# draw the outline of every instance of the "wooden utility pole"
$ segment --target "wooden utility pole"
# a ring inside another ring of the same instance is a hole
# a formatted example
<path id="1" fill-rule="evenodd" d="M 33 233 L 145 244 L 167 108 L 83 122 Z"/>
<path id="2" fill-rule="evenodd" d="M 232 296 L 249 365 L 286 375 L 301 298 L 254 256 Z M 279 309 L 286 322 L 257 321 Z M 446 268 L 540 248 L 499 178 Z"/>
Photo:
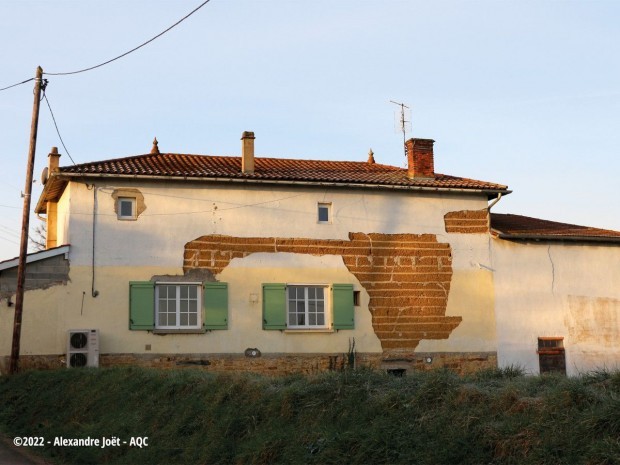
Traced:
<path id="1" fill-rule="evenodd" d="M 25 185 L 20 250 L 18 266 L 16 296 L 12 346 L 10 361 L 9 373 L 14 374 L 18 372 L 19 368 L 19 360 L 22 316 L 23 310 L 24 290 L 29 224 L 33 172 L 34 166 L 41 94 L 43 69 L 39 66 L 36 71 L 30 141 Z"/>

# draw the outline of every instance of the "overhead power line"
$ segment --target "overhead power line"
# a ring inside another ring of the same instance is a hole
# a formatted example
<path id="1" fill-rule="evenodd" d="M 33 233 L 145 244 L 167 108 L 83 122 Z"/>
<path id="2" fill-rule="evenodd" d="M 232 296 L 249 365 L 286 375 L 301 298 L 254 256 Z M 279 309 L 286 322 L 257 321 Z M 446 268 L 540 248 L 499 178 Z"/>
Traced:
<path id="1" fill-rule="evenodd" d="M 29 78 L 29 79 L 13 84 L 12 85 L 1 88 L 0 87 L 0 91 L 8 90 L 8 89 L 24 84 L 34 80 L 34 78 Z"/>
<path id="2" fill-rule="evenodd" d="M 185 16 L 175 23 L 160 33 L 145 42 L 134 48 L 116 57 L 99 64 L 86 68 L 74 71 L 68 72 L 59 72 L 53 73 L 45 72 L 44 75 L 69 75 L 76 74 L 92 70 L 103 66 L 119 59 L 143 47 L 166 33 L 175 27 L 193 14 L 207 4 L 211 0 L 205 0 L 204 2 Z"/>
<path id="3" fill-rule="evenodd" d="M 61 135 L 53 112 L 45 91 L 44 90 L 43 95 L 48 107 L 55 127 L 61 143 L 65 151 L 73 163 L 75 165 L 76 165 L 75 161 L 74 161 L 65 145 L 65 144 Z"/>

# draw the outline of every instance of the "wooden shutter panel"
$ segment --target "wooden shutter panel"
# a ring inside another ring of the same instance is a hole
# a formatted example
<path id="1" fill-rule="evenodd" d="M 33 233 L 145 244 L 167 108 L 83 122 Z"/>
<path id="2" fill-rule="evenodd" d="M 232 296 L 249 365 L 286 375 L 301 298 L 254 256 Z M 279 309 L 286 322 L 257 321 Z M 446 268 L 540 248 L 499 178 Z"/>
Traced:
<path id="1" fill-rule="evenodd" d="M 353 284 L 333 284 L 332 289 L 333 313 L 333 325 L 334 329 L 354 329 L 354 311 L 353 288 Z"/>
<path id="2" fill-rule="evenodd" d="M 204 282 L 203 305 L 203 328 L 210 330 L 223 330 L 228 329 L 228 284 L 221 282 Z"/>
<path id="3" fill-rule="evenodd" d="M 129 329 L 134 330 L 154 330 L 155 297 L 154 288 L 155 284 L 149 281 L 143 282 L 137 282 L 133 281 L 129 283 L 130 289 L 129 308 L 130 306 L 129 319 Z"/>
<path id="4" fill-rule="evenodd" d="M 279 330 L 286 329 L 286 284 L 276 283 L 271 283 L 267 284 L 263 284 L 263 329 L 268 330 Z"/>

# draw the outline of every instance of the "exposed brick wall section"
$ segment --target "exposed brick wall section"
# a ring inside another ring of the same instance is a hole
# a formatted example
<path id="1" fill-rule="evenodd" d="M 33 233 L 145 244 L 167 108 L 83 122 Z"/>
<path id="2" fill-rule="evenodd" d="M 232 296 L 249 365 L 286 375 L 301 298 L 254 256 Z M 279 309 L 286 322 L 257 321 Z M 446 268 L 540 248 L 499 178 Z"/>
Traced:
<path id="1" fill-rule="evenodd" d="M 447 233 L 466 233 L 470 234 L 481 233 L 488 233 L 489 229 L 489 221 L 488 210 L 484 209 L 482 210 L 467 210 L 451 212 L 444 215 L 445 229 Z"/>
<path id="2" fill-rule="evenodd" d="M 462 317 L 445 315 L 452 274 L 452 261 L 450 244 L 438 243 L 435 235 L 360 233 L 349 233 L 349 240 L 324 240 L 297 238 L 244 238 L 216 235 L 203 236 L 186 244 L 184 255 L 184 271 L 205 267 L 215 274 L 220 273 L 233 258 L 241 258 L 256 252 L 284 252 L 317 255 L 340 255 L 349 271 L 355 275 L 370 296 L 369 308 L 374 329 L 381 342 L 383 350 L 414 350 L 422 339 L 447 339 L 452 331 L 460 324 Z"/>

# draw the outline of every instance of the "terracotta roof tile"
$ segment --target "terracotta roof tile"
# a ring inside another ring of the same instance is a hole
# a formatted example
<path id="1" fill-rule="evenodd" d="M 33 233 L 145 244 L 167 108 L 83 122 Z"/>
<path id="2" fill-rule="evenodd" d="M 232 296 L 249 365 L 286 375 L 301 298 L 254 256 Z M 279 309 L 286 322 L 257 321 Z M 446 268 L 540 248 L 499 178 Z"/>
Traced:
<path id="1" fill-rule="evenodd" d="M 203 179 L 218 178 L 234 178 L 250 180 L 299 181 L 314 183 L 345 183 L 411 187 L 478 189 L 494 191 L 507 191 L 507 186 L 499 184 L 440 174 L 436 174 L 434 179 L 409 179 L 405 168 L 365 162 L 305 160 L 297 159 L 255 158 L 255 170 L 253 174 L 241 173 L 241 157 L 176 154 L 166 153 L 164 154 L 149 154 L 82 164 L 60 168 L 61 173 L 70 174 L 91 174 L 178 177 Z"/>
<path id="2" fill-rule="evenodd" d="M 491 227 L 500 237 L 508 239 L 528 239 L 573 240 L 604 240 L 614 242 L 620 242 L 620 231 L 616 231 L 563 223 L 511 214 L 507 214 L 491 213 Z"/>

